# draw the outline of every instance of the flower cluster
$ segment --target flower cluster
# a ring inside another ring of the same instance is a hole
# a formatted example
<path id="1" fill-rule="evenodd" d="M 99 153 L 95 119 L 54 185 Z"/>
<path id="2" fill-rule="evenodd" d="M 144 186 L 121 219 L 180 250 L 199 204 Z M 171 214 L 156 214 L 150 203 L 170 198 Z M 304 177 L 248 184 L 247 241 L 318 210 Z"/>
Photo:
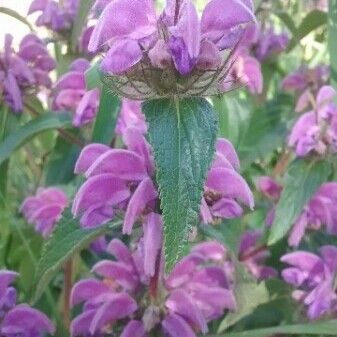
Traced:
<path id="1" fill-rule="evenodd" d="M 36 231 L 42 234 L 43 237 L 48 237 L 51 233 L 53 229 L 55 224 L 61 217 L 63 211 L 68 203 L 68 199 L 64 192 L 60 189 L 55 187 L 50 187 L 48 188 L 39 188 L 34 196 L 30 196 L 25 199 L 22 204 L 20 210 L 30 224 L 34 224 Z"/>
<path id="2" fill-rule="evenodd" d="M 297 156 L 302 157 L 315 153 L 323 155 L 329 152 L 336 153 L 337 149 L 337 106 L 334 102 L 334 100 L 337 96 L 337 92 L 330 86 L 323 86 L 318 92 L 316 99 L 308 94 L 307 100 L 303 99 L 301 103 L 304 108 L 311 106 L 312 110 L 301 115 L 295 124 L 289 138 L 288 146 L 295 148 Z"/>
<path id="3" fill-rule="evenodd" d="M 308 319 L 316 319 L 329 314 L 336 314 L 337 302 L 336 288 L 337 260 L 337 249 L 333 246 L 323 246 L 320 250 L 320 257 L 310 252 L 299 251 L 288 254 L 282 257 L 281 261 L 291 266 L 283 270 L 282 276 L 285 281 L 297 288 L 293 293 L 293 297 L 298 301 L 303 302 L 308 308 L 307 313 Z"/>
<path id="4" fill-rule="evenodd" d="M 89 51 L 96 52 L 102 48 L 108 50 L 101 64 L 102 71 L 107 74 L 106 78 L 116 91 L 127 97 L 134 99 L 139 99 L 178 95 L 207 95 L 220 92 L 222 84 L 227 81 L 228 73 L 234 63 L 233 52 L 244 33 L 246 24 L 255 20 L 252 0 L 231 0 L 224 2 L 220 0 L 212 0 L 206 5 L 200 19 L 192 0 L 167 0 L 167 5 L 161 15 L 157 16 L 152 0 L 116 0 L 109 3 L 104 2 L 102 7 L 105 7 L 93 31 L 89 44 Z"/>
<path id="5" fill-rule="evenodd" d="M 73 114 L 73 125 L 76 127 L 80 127 L 92 121 L 95 117 L 97 112 L 99 101 L 99 89 L 97 88 L 87 91 L 86 92 L 85 72 L 90 66 L 90 62 L 83 58 L 73 61 L 69 67 L 69 72 L 60 77 L 53 90 L 52 111 L 71 111 Z"/>
<path id="6" fill-rule="evenodd" d="M 159 205 L 158 194 L 154 181 L 154 164 L 150 147 L 141 131 L 134 127 L 128 127 L 123 134 L 123 139 L 127 149 L 113 149 L 103 144 L 90 144 L 83 149 L 76 164 L 75 173 L 84 175 L 87 179 L 76 195 L 72 208 L 74 216 L 81 216 L 81 224 L 85 227 L 91 227 L 100 225 L 110 220 L 119 211 L 125 211 L 123 233 L 130 234 L 133 226 L 139 217 L 156 211 Z M 253 195 L 247 183 L 237 172 L 239 165 L 238 157 L 231 143 L 224 139 L 218 139 L 216 147 L 216 157 L 210 170 L 206 182 L 200 213 L 201 218 L 204 223 L 214 223 L 220 218 L 232 218 L 239 217 L 244 213 L 239 201 L 253 209 L 254 203 Z"/>
<path id="7" fill-rule="evenodd" d="M 83 312 L 73 320 L 71 327 L 71 336 L 101 336 L 107 333 L 113 333 L 122 337 L 141 337 L 153 334 L 157 336 L 161 331 L 171 337 L 183 336 L 188 337 L 195 337 L 198 332 L 208 332 L 207 323 L 221 316 L 225 310 L 235 310 L 236 304 L 232 288 L 232 281 L 231 268 L 226 261 L 226 252 L 223 246 L 215 242 L 206 242 L 195 246 L 190 253 L 179 262 L 167 277 L 163 276 L 160 257 L 155 262 L 153 258 L 158 255 L 158 249 L 141 238 L 136 249 L 130 250 L 120 241 L 115 239 L 107 246 L 107 252 L 114 256 L 116 260 L 104 260 L 97 263 L 93 268 L 93 272 L 98 275 L 100 279 L 94 278 L 79 281 L 72 290 L 71 301 L 72 306 L 83 303 Z M 150 278 L 146 271 L 149 258 L 157 265 L 155 274 Z M 150 221 L 160 227 L 160 216 L 154 216 Z"/>
<path id="8" fill-rule="evenodd" d="M 60 33 L 67 31 L 69 31 L 73 24 L 77 11 L 79 4 L 79 0 L 65 0 L 61 1 L 49 0 L 33 0 L 28 11 L 28 15 L 36 12 L 40 13 L 36 21 L 36 26 L 43 26 L 53 31 Z"/>
<path id="9" fill-rule="evenodd" d="M 54 327 L 50 320 L 41 312 L 32 308 L 26 304 L 16 304 L 17 300 L 16 289 L 10 286 L 17 276 L 17 273 L 6 270 L 0 270 L 0 335 L 6 337 L 18 336 L 27 337 L 41 337 L 46 333 L 52 334 L 54 331 Z"/>
<path id="10" fill-rule="evenodd" d="M 335 206 L 337 199 L 337 182 L 330 182 L 322 185 L 316 192 L 307 204 L 298 218 L 293 225 L 289 235 L 288 242 L 290 246 L 298 246 L 303 238 L 307 230 L 320 230 L 324 225 L 326 230 L 330 234 L 337 235 L 337 215 L 335 210 Z M 283 187 L 271 178 L 267 177 L 263 177 L 262 183 L 259 183 L 260 191 L 265 195 L 277 203 Z M 266 219 L 267 226 L 272 226 L 275 214 L 275 205 L 269 212 Z"/>
<path id="11" fill-rule="evenodd" d="M 55 62 L 49 54 L 43 42 L 36 35 L 29 34 L 23 38 L 17 52 L 13 48 L 12 44 L 13 38 L 10 34 L 6 34 L 4 48 L 2 53 L 0 53 L 0 100 L 3 100 L 5 104 L 9 106 L 13 112 L 18 113 L 22 112 L 24 96 L 28 94 L 35 94 L 40 87 L 50 88 L 51 82 L 49 76 L 49 72 L 55 68 Z"/>
<path id="12" fill-rule="evenodd" d="M 320 88 L 327 83 L 330 75 L 330 70 L 328 66 L 324 65 L 319 65 L 314 68 L 310 68 L 303 66 L 297 70 L 291 73 L 284 78 L 282 82 L 282 89 L 288 92 L 293 93 L 293 92 L 297 93 L 299 97 L 296 106 L 295 111 L 300 112 L 306 107 L 303 107 L 302 101 L 307 102 L 309 97 L 313 95 L 315 96 Z"/>

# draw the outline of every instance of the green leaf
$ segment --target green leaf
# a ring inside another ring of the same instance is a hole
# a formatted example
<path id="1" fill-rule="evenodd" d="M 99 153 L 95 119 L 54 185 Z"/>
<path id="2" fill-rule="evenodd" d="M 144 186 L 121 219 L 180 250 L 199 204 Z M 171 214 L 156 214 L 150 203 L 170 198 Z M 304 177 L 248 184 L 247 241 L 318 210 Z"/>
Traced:
<path id="1" fill-rule="evenodd" d="M 309 13 L 306 16 L 298 28 L 295 35 L 289 43 L 288 48 L 288 52 L 292 50 L 301 40 L 313 31 L 322 26 L 326 24 L 327 24 L 327 13 L 324 12 L 319 10 L 314 10 Z"/>
<path id="2" fill-rule="evenodd" d="M 336 40 L 337 32 L 337 0 L 330 0 L 329 3 L 329 14 L 328 27 L 329 35 L 328 44 L 330 56 L 331 70 L 331 82 L 332 84 L 335 88 L 337 91 L 337 57 L 336 59 L 337 51 L 337 38 Z"/>
<path id="3" fill-rule="evenodd" d="M 9 8 L 5 7 L 0 7 L 0 13 L 6 14 L 7 15 L 21 22 L 27 26 L 30 30 L 32 33 L 34 30 L 34 28 L 33 27 L 26 18 L 21 15 L 17 12 Z"/>
<path id="4" fill-rule="evenodd" d="M 48 162 L 46 173 L 46 185 L 51 185 L 66 184 L 70 182 L 74 177 L 74 168 L 80 152 L 80 148 L 74 144 L 69 144 L 69 142 L 62 137 L 58 135 L 56 142 L 56 144 Z M 69 129 L 69 133 L 70 133 L 76 137 L 79 133 L 79 129 Z"/>
<path id="5" fill-rule="evenodd" d="M 237 94 L 228 94 L 220 97 L 213 98 L 214 105 L 214 109 L 218 112 L 219 118 L 219 136 L 224 137 L 230 140 L 233 144 L 235 146 L 239 144 L 247 128 L 251 116 L 251 110 L 248 106 L 247 101 L 240 99 Z"/>
<path id="6" fill-rule="evenodd" d="M 101 77 L 99 68 L 100 66 L 100 62 L 97 62 L 91 66 L 85 73 L 85 77 L 86 87 L 87 90 L 91 90 L 102 86 Z"/>
<path id="7" fill-rule="evenodd" d="M 283 22 L 293 35 L 294 35 L 297 33 L 297 29 L 293 19 L 292 18 L 287 12 L 283 11 L 276 11 L 274 14 L 278 17 L 279 17 L 282 22 Z"/>
<path id="8" fill-rule="evenodd" d="M 84 229 L 79 226 L 78 219 L 74 219 L 69 209 L 66 209 L 61 219 L 57 224 L 50 238 L 45 242 L 35 275 L 35 283 L 36 287 L 34 293 L 33 302 L 37 301 L 50 281 L 57 272 L 68 259 L 88 246 L 93 241 L 100 236 L 109 233 L 119 228 L 122 222 L 119 220 L 114 221 L 94 229 Z"/>
<path id="9" fill-rule="evenodd" d="M 198 221 L 202 193 L 205 177 L 213 158 L 217 131 L 217 121 L 216 114 L 211 106 L 205 99 L 195 98 L 178 101 L 167 99 L 150 101 L 143 104 L 143 110 L 149 125 L 149 137 L 154 153 L 157 170 L 157 180 L 159 187 L 164 224 L 164 246 L 166 261 L 166 271 L 170 270 L 181 256 L 188 236 L 188 232 Z"/>
<path id="10" fill-rule="evenodd" d="M 337 320 L 329 320 L 331 321 L 307 323 L 272 327 L 240 332 L 229 333 L 214 335 L 208 335 L 208 337 L 265 337 L 279 334 L 302 335 L 306 334 L 309 335 L 318 335 L 320 336 L 325 335 L 329 335 L 336 336 Z"/>
<path id="11" fill-rule="evenodd" d="M 261 304 L 266 303 L 270 300 L 269 293 L 267 288 L 265 282 L 257 283 L 251 280 L 241 279 L 235 281 L 235 295 L 237 303 L 237 311 L 228 313 L 225 318 L 221 323 L 219 327 L 218 332 L 222 332 L 239 321 L 246 316 L 250 314 Z"/>
<path id="12" fill-rule="evenodd" d="M 114 137 L 115 133 L 115 129 L 121 105 L 120 98 L 119 100 L 118 96 L 109 91 L 109 89 L 105 86 L 103 86 L 101 94 L 99 109 L 97 114 L 92 136 L 92 141 L 104 144 L 110 144 Z"/>
<path id="13" fill-rule="evenodd" d="M 93 0 L 83 0 L 79 1 L 79 6 L 78 10 L 72 30 L 71 35 L 71 47 L 73 52 L 77 51 L 78 42 L 81 34 L 83 30 L 88 17 L 88 15 L 93 4 Z"/>
<path id="14" fill-rule="evenodd" d="M 47 130 L 59 128 L 63 128 L 71 126 L 71 116 L 67 113 L 49 113 L 36 118 L 24 125 L 19 128 L 9 135 L 0 145 L 0 165 L 7 159 L 10 157 L 13 152 L 23 145 L 33 137 Z"/>
<path id="15" fill-rule="evenodd" d="M 331 172 L 330 164 L 324 161 L 314 161 L 314 162 L 298 159 L 291 164 L 286 174 L 284 186 L 280 199 L 276 207 L 275 219 L 270 231 L 268 242 L 270 246 L 285 236 L 303 210 L 304 207 L 308 202 L 320 186 L 322 184 L 327 181 L 328 177 Z"/>

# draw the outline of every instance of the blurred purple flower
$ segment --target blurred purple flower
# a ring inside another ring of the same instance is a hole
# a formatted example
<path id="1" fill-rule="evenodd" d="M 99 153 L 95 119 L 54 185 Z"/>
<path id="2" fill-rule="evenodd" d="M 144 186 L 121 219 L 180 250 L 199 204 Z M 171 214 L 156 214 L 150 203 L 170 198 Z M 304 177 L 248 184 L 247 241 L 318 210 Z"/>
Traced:
<path id="1" fill-rule="evenodd" d="M 5 39 L 4 49 L 0 56 L 0 93 L 3 97 L 4 102 L 10 107 L 13 112 L 18 113 L 22 112 L 23 108 L 23 102 L 25 94 L 36 94 L 40 88 L 48 88 L 52 85 L 49 76 L 49 72 L 55 68 L 56 64 L 49 54 L 43 42 L 36 35 L 29 34 L 24 37 L 21 42 L 17 52 L 13 49 L 12 44 L 13 37 L 9 34 L 6 34 Z"/>
<path id="2" fill-rule="evenodd" d="M 18 336 L 31 337 L 41 337 L 46 333 L 53 334 L 55 329 L 51 321 L 41 312 L 25 304 L 16 304 L 16 289 L 10 286 L 18 274 L 14 272 L 6 270 L 0 270 L 0 335 L 6 337 Z"/>
<path id="3" fill-rule="evenodd" d="M 69 31 L 71 28 L 75 19 L 79 4 L 79 0 L 65 0 L 61 1 L 49 0 L 33 0 L 28 11 L 28 15 L 38 12 L 40 13 L 36 21 L 36 26 L 44 26 L 51 30 L 56 32 L 60 32 Z"/>
<path id="4" fill-rule="evenodd" d="M 289 138 L 289 146 L 294 148 L 298 157 L 303 157 L 315 152 L 321 155 L 325 154 L 329 150 L 335 153 L 337 150 L 337 131 L 336 127 L 337 123 L 337 106 L 333 101 L 336 96 L 337 98 L 337 93 L 331 86 L 323 86 L 318 92 L 316 99 L 312 98 L 314 102 L 313 110 L 305 113 L 301 116 L 295 124 Z"/>
<path id="5" fill-rule="evenodd" d="M 86 92 L 85 71 L 90 68 L 90 63 L 85 59 L 76 59 L 69 67 L 70 71 L 62 76 L 57 82 L 54 87 L 52 106 L 53 111 L 69 111 L 73 112 L 73 125 L 76 127 L 80 127 L 91 122 L 95 118 L 99 103 L 99 89 L 96 88 Z"/>
<path id="6" fill-rule="evenodd" d="M 274 30 L 275 29 L 271 28 L 260 33 L 259 39 L 255 47 L 255 54 L 258 60 L 261 62 L 265 60 L 286 50 L 289 40 L 289 36 L 285 33 L 276 34 Z"/>
<path id="7" fill-rule="evenodd" d="M 270 257 L 270 253 L 265 245 L 258 244 L 263 237 L 263 232 L 258 230 L 250 230 L 245 232 L 244 232 L 241 238 L 239 248 L 239 260 L 255 278 L 259 280 L 263 280 L 275 277 L 278 275 L 277 271 L 273 268 L 265 265 L 266 259 Z"/>
<path id="8" fill-rule="evenodd" d="M 325 315 L 335 314 L 337 306 L 336 285 L 335 281 L 337 270 L 337 248 L 333 246 L 323 246 L 320 250 L 320 256 L 304 251 L 299 251 L 287 254 L 281 258 L 281 261 L 291 266 L 283 270 L 282 276 L 285 281 L 297 288 L 293 293 L 294 299 L 301 302 L 308 307 L 307 315 L 310 320 L 317 319 Z"/>
<path id="9" fill-rule="evenodd" d="M 115 239 L 108 245 L 107 252 L 115 256 L 116 261 L 104 260 L 96 264 L 93 268 L 93 272 L 98 275 L 101 279 L 94 278 L 82 280 L 75 285 L 72 291 L 71 305 L 84 304 L 82 313 L 73 320 L 71 327 L 71 336 L 86 336 L 91 335 L 100 336 L 108 331 L 112 331 L 119 328 L 123 329 L 120 336 L 140 337 L 145 336 L 149 333 L 157 334 L 164 330 L 168 336 L 175 337 L 181 336 L 195 337 L 198 332 L 208 332 L 207 323 L 221 316 L 225 310 L 236 310 L 236 304 L 228 271 L 225 260 L 226 254 L 224 247 L 215 242 L 206 242 L 195 246 L 190 253 L 177 264 L 168 277 L 164 278 L 160 260 L 160 253 L 161 241 L 155 233 L 161 230 L 160 215 L 148 215 L 153 218 L 153 223 L 157 229 L 150 235 L 148 240 L 141 238 L 136 250 L 130 250 L 120 241 Z M 151 276 L 146 272 L 149 261 L 152 266 L 156 263 L 155 273 Z"/>
<path id="10" fill-rule="evenodd" d="M 34 224 L 35 230 L 42 234 L 43 237 L 48 237 L 51 233 L 56 223 L 61 217 L 63 211 L 68 203 L 68 199 L 64 192 L 60 188 L 50 187 L 48 188 L 39 188 L 35 196 L 30 196 L 25 199 L 21 205 L 20 210 L 30 224 Z"/>

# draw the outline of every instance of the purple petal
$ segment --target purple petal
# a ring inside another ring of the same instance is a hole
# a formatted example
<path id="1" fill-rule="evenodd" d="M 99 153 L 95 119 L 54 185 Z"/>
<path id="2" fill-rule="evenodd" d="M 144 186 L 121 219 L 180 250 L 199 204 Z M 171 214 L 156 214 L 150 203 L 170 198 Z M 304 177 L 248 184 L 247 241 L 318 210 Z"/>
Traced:
<path id="1" fill-rule="evenodd" d="M 108 324 L 113 322 L 113 321 L 128 317 L 130 315 L 137 310 L 137 304 L 134 299 L 129 296 L 129 295 L 125 293 L 115 294 L 113 298 L 109 300 L 105 303 L 97 310 L 95 315 L 90 325 L 89 331 L 92 335 L 99 331 Z"/>
<path id="2" fill-rule="evenodd" d="M 75 337 L 80 336 L 85 336 L 87 335 L 92 321 L 95 315 L 97 310 L 93 309 L 94 310 L 89 310 L 84 312 L 76 317 L 71 323 L 70 330 L 71 336 Z"/>
<path id="3" fill-rule="evenodd" d="M 147 204 L 151 201 L 157 198 L 158 194 L 151 179 L 146 177 L 138 186 L 130 200 L 126 211 L 124 220 L 123 229 L 123 233 L 129 235 L 131 234 L 133 225 L 137 219 L 145 209 Z"/>
<path id="4" fill-rule="evenodd" d="M 18 85 L 17 81 L 11 71 L 9 71 L 6 78 L 5 77 L 4 86 L 7 95 L 6 100 L 9 104 L 15 113 L 16 112 L 21 112 L 23 109 L 23 103 L 20 89 Z"/>
<path id="5" fill-rule="evenodd" d="M 196 253 L 201 255 L 202 256 L 206 259 L 208 259 L 216 261 L 221 261 L 225 258 L 226 252 L 226 250 L 224 246 L 219 243 L 215 241 L 208 241 L 195 245 L 192 249 L 192 253 Z"/>
<path id="6" fill-rule="evenodd" d="M 206 321 L 198 307 L 195 304 L 193 298 L 190 297 L 187 292 L 181 289 L 177 289 L 172 292 L 168 298 L 165 303 L 166 307 L 173 313 L 177 314 L 183 317 L 191 326 L 196 327 L 202 331 L 203 333 L 207 333 L 208 330 Z"/>
<path id="7" fill-rule="evenodd" d="M 85 147 L 81 152 L 74 169 L 75 174 L 82 174 L 86 172 L 99 156 L 106 152 L 110 150 L 110 147 L 107 146 L 102 144 L 90 144 Z"/>
<path id="8" fill-rule="evenodd" d="M 196 336 L 189 324 L 182 318 L 178 315 L 174 314 L 171 314 L 166 316 L 166 317 L 162 322 L 162 326 L 168 336 L 173 337 L 196 337 Z"/>
<path id="9" fill-rule="evenodd" d="M 239 199 L 241 201 L 252 209 L 254 206 L 254 198 L 252 193 L 247 183 L 238 173 L 233 170 L 226 168 L 216 167 L 218 168 L 211 168 L 207 178 L 206 187 L 211 189 L 222 193 L 224 197 L 227 197 Z"/>
<path id="10" fill-rule="evenodd" d="M 95 279 L 85 279 L 76 283 L 71 292 L 70 305 L 73 306 L 88 300 L 92 298 L 110 291 L 109 286 L 104 283 Z"/>
<path id="11" fill-rule="evenodd" d="M 84 74 L 80 72 L 76 71 L 71 71 L 61 76 L 61 77 L 57 82 L 55 86 L 55 90 L 70 89 L 80 89 L 84 90 L 86 87 Z"/>
<path id="12" fill-rule="evenodd" d="M 54 326 L 45 314 L 24 304 L 22 304 L 17 306 L 8 312 L 5 316 L 3 320 L 1 329 L 2 333 L 6 334 L 6 328 L 14 327 L 22 331 L 26 331 L 27 335 L 31 331 L 32 333 L 37 331 L 41 334 L 47 332 L 53 334 L 55 330 Z"/>
<path id="13" fill-rule="evenodd" d="M 113 239 L 109 244 L 106 250 L 110 254 L 114 255 L 117 260 L 131 265 L 133 264 L 133 260 L 132 255 L 129 249 L 121 240 L 117 239 Z"/>
<path id="14" fill-rule="evenodd" d="M 73 203 L 72 210 L 74 216 L 80 215 L 90 207 L 94 205 L 102 205 L 107 204 L 112 205 L 116 205 L 130 197 L 130 192 L 123 181 L 110 174 L 103 174 L 96 176 L 92 177 L 85 182 L 77 193 Z"/>
<path id="15" fill-rule="evenodd" d="M 113 39 L 120 38 L 131 37 L 129 38 L 140 39 L 146 37 L 154 33 L 156 29 L 155 22 L 155 14 L 152 1 L 150 0 L 135 0 L 131 1 L 127 0 L 116 0 L 109 3 L 105 8 L 93 32 L 89 43 L 88 50 L 91 52 L 95 52 L 103 45 Z"/>
<path id="16" fill-rule="evenodd" d="M 130 39 L 124 39 L 115 42 L 106 55 L 101 64 L 101 68 L 103 72 L 117 74 L 121 74 L 127 71 L 132 67 L 141 61 L 143 53 L 138 42 L 134 40 Z"/>
<path id="17" fill-rule="evenodd" d="M 200 53 L 197 64 L 197 68 L 203 70 L 212 70 L 217 69 L 220 65 L 222 60 L 219 49 L 218 48 L 214 43 L 208 40 L 204 40 L 201 42 Z"/>
<path id="18" fill-rule="evenodd" d="M 107 260 L 102 260 L 95 265 L 92 270 L 94 272 L 105 278 L 108 278 L 116 281 L 124 288 L 128 290 L 133 290 L 137 287 L 138 283 L 138 277 L 130 267 L 130 266 L 120 262 L 111 261 Z"/>
<path id="19" fill-rule="evenodd" d="M 143 323 L 139 322 L 141 321 L 132 320 L 126 325 L 120 337 L 144 337 L 146 333 L 144 327 Z"/>
<path id="20" fill-rule="evenodd" d="M 146 275 L 151 277 L 155 275 L 156 265 L 157 261 L 160 256 L 161 249 L 162 245 L 162 226 L 163 228 L 162 220 L 160 215 L 155 213 L 151 213 L 147 216 L 143 225 L 144 235 L 144 270 Z"/>
<path id="21" fill-rule="evenodd" d="M 86 124 L 91 122 L 95 117 L 96 115 L 99 102 L 99 90 L 96 88 L 85 93 L 80 102 L 76 110 L 75 114 L 73 118 L 73 123 L 75 127 L 80 127 Z"/>
<path id="22" fill-rule="evenodd" d="M 97 158 L 95 161 L 86 172 L 84 176 L 89 177 L 97 175 L 108 174 L 112 175 L 121 180 L 138 181 L 142 180 L 147 177 L 147 172 L 143 161 L 141 157 L 135 153 L 127 150 L 121 149 L 110 149 Z"/>
<path id="23" fill-rule="evenodd" d="M 18 273 L 12 271 L 4 270 L 0 270 L 0 299 L 4 296 L 6 291 L 8 287 L 15 279 L 18 275 Z"/>
<path id="24" fill-rule="evenodd" d="M 281 259 L 281 261 L 295 267 L 299 268 L 300 270 L 309 272 L 316 268 L 317 266 L 321 266 L 323 262 L 322 261 L 318 256 L 312 253 L 303 251 L 298 251 L 296 252 L 291 253 L 284 255 Z"/>
<path id="25" fill-rule="evenodd" d="M 70 64 L 69 69 L 70 70 L 74 72 L 79 72 L 83 73 L 90 68 L 90 62 L 87 60 L 83 58 L 78 58 L 80 59 L 77 59 Z"/>

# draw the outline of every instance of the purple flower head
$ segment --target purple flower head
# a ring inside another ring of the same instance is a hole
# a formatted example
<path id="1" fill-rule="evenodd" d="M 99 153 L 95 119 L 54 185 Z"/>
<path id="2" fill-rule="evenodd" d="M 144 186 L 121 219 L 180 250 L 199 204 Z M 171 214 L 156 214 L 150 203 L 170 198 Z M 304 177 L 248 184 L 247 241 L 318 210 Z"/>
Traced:
<path id="1" fill-rule="evenodd" d="M 214 222 L 218 219 L 224 218 L 227 219 L 239 217 L 243 214 L 243 209 L 240 205 L 239 202 L 247 206 L 252 209 L 254 206 L 254 200 L 253 195 L 247 183 L 240 175 L 237 171 L 239 170 L 239 159 L 232 144 L 227 139 L 218 139 L 216 146 L 216 152 L 215 159 L 208 174 L 204 190 L 204 195 L 202 201 L 200 213 L 202 221 L 205 223 L 210 223 Z"/>
<path id="2" fill-rule="evenodd" d="M 107 51 L 102 63 L 102 70 L 110 80 L 112 86 L 124 96 L 134 99 L 139 99 L 160 97 L 178 93 L 184 95 L 187 91 L 192 94 L 211 92 L 219 92 L 218 84 L 228 75 L 228 71 L 232 64 L 232 56 L 230 52 L 238 43 L 244 34 L 246 25 L 256 20 L 251 0 L 230 0 L 225 3 L 221 0 L 212 0 L 207 3 L 200 17 L 192 0 L 168 0 L 166 7 L 161 15 L 157 15 L 152 0 L 135 0 L 131 2 L 126 0 L 116 0 L 114 1 L 97 1 L 95 7 L 103 10 L 98 22 L 93 31 L 89 44 L 89 51 L 95 52 L 104 47 Z M 192 89 L 189 84 L 194 78 L 198 79 L 198 87 L 195 83 Z M 131 80 L 133 85 L 128 85 L 127 79 Z"/>
<path id="3" fill-rule="evenodd" d="M 258 189 L 264 196 L 273 201 L 278 201 L 279 198 L 282 191 L 282 186 L 278 183 L 272 178 L 267 176 L 263 176 L 258 179 L 257 186 Z"/>
<path id="4" fill-rule="evenodd" d="M 37 231 L 42 234 L 43 237 L 48 237 L 51 233 L 53 229 L 55 224 L 61 217 L 63 211 L 68 203 L 68 199 L 64 192 L 60 188 L 51 187 L 47 188 L 38 188 L 36 195 L 27 197 L 23 202 L 20 208 L 20 210 L 23 214 L 29 223 L 34 225 L 36 230 Z"/>
<path id="5" fill-rule="evenodd" d="M 286 50 L 289 40 L 289 36 L 285 33 L 276 34 L 274 30 L 275 29 L 271 28 L 261 33 L 258 41 L 255 47 L 255 55 L 259 61 L 263 61 Z"/>
<path id="6" fill-rule="evenodd" d="M 0 93 L 5 103 L 10 107 L 13 112 L 18 113 L 22 112 L 23 108 L 23 102 L 25 94 L 36 94 L 40 88 L 49 88 L 51 85 L 51 80 L 48 73 L 55 68 L 55 62 L 50 56 L 43 42 L 36 36 L 32 34 L 28 34 L 23 38 L 17 52 L 12 46 L 12 36 L 8 34 L 5 37 L 4 51 L 0 54 Z"/>
<path id="7" fill-rule="evenodd" d="M 65 0 L 61 1 L 49 0 L 33 0 L 31 4 L 29 9 L 28 14 L 32 14 L 38 11 L 39 15 L 36 21 L 36 26 L 43 26 L 53 31 L 61 33 L 70 30 L 75 19 L 75 18 L 79 4 L 79 0 Z"/>
<path id="8" fill-rule="evenodd" d="M 313 320 L 329 314 L 335 314 L 337 306 L 336 286 L 335 281 L 337 269 L 337 251 L 336 247 L 330 246 L 323 246 L 320 250 L 320 256 L 304 251 L 299 251 L 284 255 L 280 260 L 290 266 L 282 271 L 282 276 L 285 281 L 297 288 L 293 293 L 293 297 L 298 301 L 302 302 L 307 308 L 307 315 L 309 319 Z"/>
<path id="9" fill-rule="evenodd" d="M 295 124 L 289 138 L 289 146 L 294 147 L 298 157 L 303 157 L 309 154 L 314 153 L 321 155 L 325 154 L 327 151 L 336 152 L 337 136 L 336 132 L 337 110 L 337 106 L 333 101 L 336 96 L 337 98 L 337 93 L 331 86 L 323 86 L 318 92 L 316 99 L 311 96 L 313 102 L 312 106 L 313 110 L 305 113 L 301 116 Z"/>
<path id="10" fill-rule="evenodd" d="M 242 236 L 240 241 L 239 250 L 239 259 L 247 269 L 255 278 L 259 280 L 263 280 L 277 276 L 277 271 L 273 268 L 265 265 L 265 261 L 270 255 L 267 247 L 263 245 L 259 244 L 259 242 L 262 238 L 263 232 L 258 230 L 251 230 L 245 232 Z"/>
<path id="11" fill-rule="evenodd" d="M 125 212 L 123 232 L 130 235 L 133 227 L 139 218 L 155 211 L 159 204 L 158 195 L 154 180 L 154 164 L 150 147 L 143 134 L 142 128 L 129 127 L 123 131 L 123 139 L 127 149 L 112 149 L 105 145 L 97 144 L 91 144 L 83 149 L 75 167 L 75 173 L 84 175 L 87 179 L 78 192 L 74 200 L 72 210 L 75 217 L 80 216 L 82 226 L 87 227 L 98 226 L 112 219 L 117 212 Z M 224 139 L 218 139 L 216 157 L 208 175 L 204 191 L 200 213 L 201 218 L 204 223 L 211 223 L 220 218 L 232 218 L 239 217 L 243 214 L 243 210 L 239 202 L 253 209 L 254 203 L 252 192 L 246 182 L 237 171 L 239 167 L 239 161 L 236 153 L 231 143 Z"/>
<path id="12" fill-rule="evenodd" d="M 0 330 L 1 336 L 8 337 L 16 336 L 29 337 L 42 337 L 45 333 L 53 334 L 55 329 L 50 320 L 41 312 L 25 304 L 16 304 L 16 289 L 10 286 L 18 274 L 14 272 L 6 270 L 0 270 Z"/>
<path id="13" fill-rule="evenodd" d="M 140 239 L 135 250 L 131 250 L 120 241 L 115 239 L 108 245 L 107 252 L 115 257 L 115 260 L 104 260 L 98 263 L 93 268 L 93 272 L 99 277 L 79 281 L 73 288 L 71 298 L 71 305 L 83 304 L 83 312 L 73 320 L 71 327 L 72 336 L 100 336 L 108 332 L 113 332 L 123 337 L 130 336 L 146 336 L 151 333 L 157 334 L 163 331 L 170 337 L 182 336 L 195 337 L 198 332 L 207 333 L 207 323 L 221 316 L 225 310 L 235 310 L 236 304 L 232 289 L 231 278 L 226 267 L 226 252 L 223 246 L 214 242 L 207 242 L 197 245 L 192 249 L 191 253 L 178 263 L 169 275 L 165 278 L 162 271 L 160 253 L 161 241 L 157 234 L 161 229 L 160 215 L 152 214 L 148 220 L 154 228 L 146 230 L 152 232 L 151 239 L 159 242 L 150 247 L 145 238 Z M 155 272 L 149 277 L 148 263 L 156 262 Z"/>
<path id="14" fill-rule="evenodd" d="M 95 118 L 99 103 L 99 90 L 96 88 L 86 92 L 85 72 L 90 66 L 89 60 L 81 59 L 77 59 L 70 65 L 69 69 L 70 71 L 62 76 L 55 85 L 54 90 L 52 104 L 52 109 L 55 111 L 71 111 L 73 114 L 73 125 L 76 127 L 80 127 L 91 122 Z"/>

